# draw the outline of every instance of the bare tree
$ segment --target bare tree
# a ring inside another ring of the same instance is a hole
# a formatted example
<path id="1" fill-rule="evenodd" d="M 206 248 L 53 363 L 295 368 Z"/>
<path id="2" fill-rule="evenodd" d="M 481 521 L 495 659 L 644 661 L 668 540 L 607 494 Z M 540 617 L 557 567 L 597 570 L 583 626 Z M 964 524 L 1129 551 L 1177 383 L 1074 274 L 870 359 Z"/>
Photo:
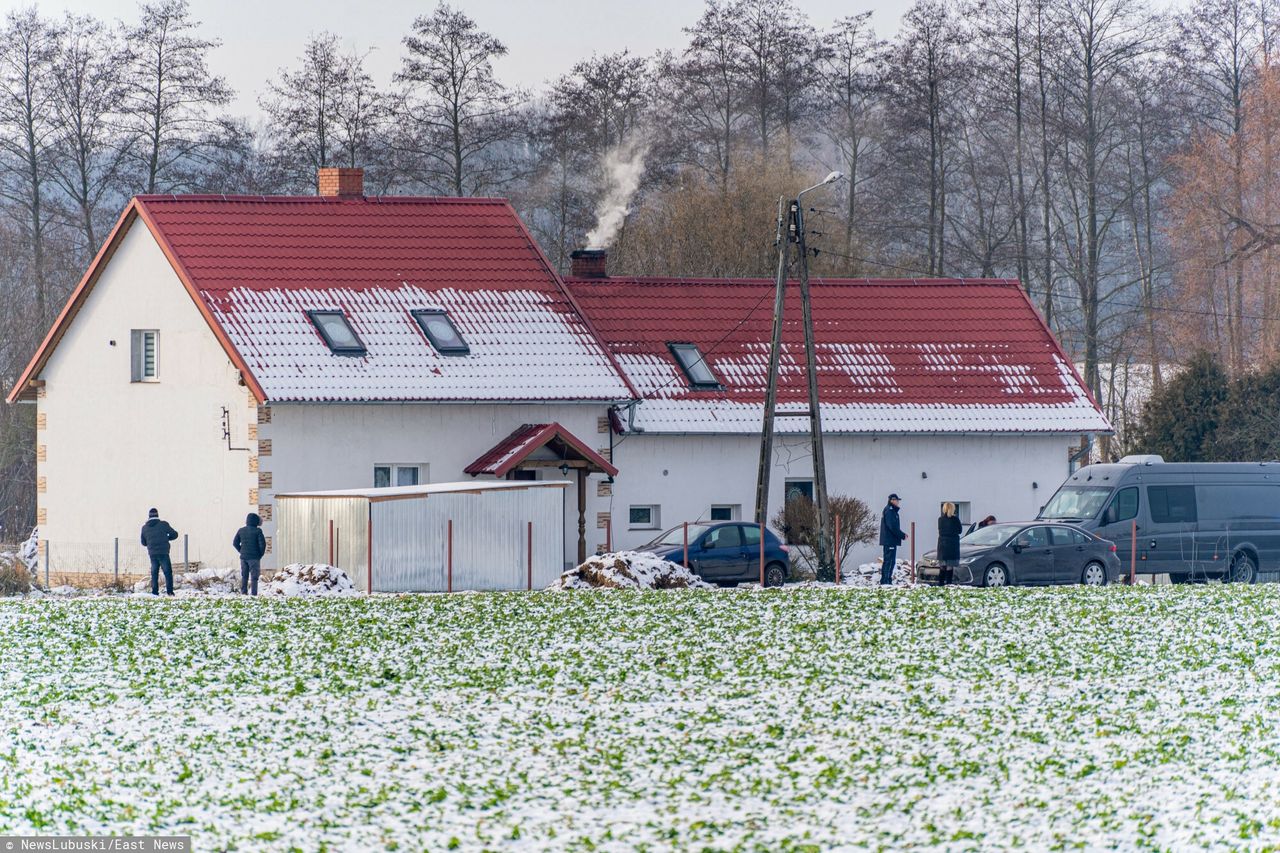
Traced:
<path id="1" fill-rule="evenodd" d="M 484 194 L 510 179 L 510 167 L 504 155 L 515 136 L 516 96 L 494 76 L 493 61 L 506 55 L 507 47 L 464 13 L 442 3 L 429 15 L 415 19 L 412 33 L 403 40 L 408 52 L 395 79 L 406 86 L 402 112 L 406 124 L 396 146 L 407 156 L 422 183 L 454 196 Z"/>
<path id="2" fill-rule="evenodd" d="M 337 35 L 323 33 L 308 40 L 297 71 L 281 70 L 278 79 L 268 83 L 267 94 L 258 101 L 270 120 L 268 131 L 273 140 L 277 158 L 296 188 L 314 184 L 316 168 L 340 164 L 351 167 L 372 165 L 378 158 L 375 144 L 389 109 L 384 95 L 377 91 L 363 66 L 364 56 L 353 52 L 343 52 Z"/>
<path id="3" fill-rule="evenodd" d="M 40 17 L 35 7 L 8 14 L 0 40 L 0 154 L 4 172 L 0 192 L 20 211 L 36 294 L 36 322 L 43 327 L 50 318 L 50 309 L 46 238 L 51 227 L 51 210 L 47 202 L 51 155 L 58 134 L 52 69 L 57 55 L 59 31 L 52 23 Z"/>
<path id="4" fill-rule="evenodd" d="M 80 255 L 86 262 L 97 250 L 104 225 L 115 213 L 122 196 L 122 167 L 129 152 L 131 139 L 120 130 L 120 111 L 124 88 L 121 59 L 123 50 L 116 33 L 94 18 L 70 15 L 64 20 L 51 74 L 57 131 L 51 177 L 62 191 L 84 238 Z"/>
<path id="5" fill-rule="evenodd" d="M 219 127 L 212 110 L 230 103 L 233 93 L 224 80 L 208 71 L 207 56 L 220 42 L 196 36 L 200 23 L 192 19 L 187 0 L 159 0 L 142 5 L 140 22 L 126 30 L 129 58 L 126 82 L 126 127 L 137 140 L 134 155 L 141 172 L 139 184 L 146 193 L 176 191 L 192 186 L 200 162 L 208 153 Z"/>

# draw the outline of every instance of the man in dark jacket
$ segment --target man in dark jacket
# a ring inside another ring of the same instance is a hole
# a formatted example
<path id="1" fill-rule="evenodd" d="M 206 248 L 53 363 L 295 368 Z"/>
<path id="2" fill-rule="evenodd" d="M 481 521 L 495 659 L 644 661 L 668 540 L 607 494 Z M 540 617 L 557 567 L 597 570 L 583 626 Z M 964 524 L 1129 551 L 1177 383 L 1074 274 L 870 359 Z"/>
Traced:
<path id="1" fill-rule="evenodd" d="M 146 547 L 150 558 L 151 590 L 153 595 L 159 595 L 158 582 L 159 571 L 163 569 L 166 586 L 166 591 L 169 596 L 173 595 L 173 576 L 169 543 L 177 538 L 178 534 L 167 522 L 160 519 L 157 508 L 150 508 L 148 515 L 148 520 L 141 528 L 141 544 Z"/>
<path id="2" fill-rule="evenodd" d="M 246 525 L 237 531 L 233 539 L 233 546 L 240 555 L 241 573 L 241 594 L 247 594 L 251 589 L 252 595 L 257 596 L 261 561 L 266 549 L 266 540 L 261 528 L 261 519 L 256 513 L 249 513 L 246 518 Z"/>
<path id="3" fill-rule="evenodd" d="M 890 494 L 886 506 L 883 511 L 880 525 L 879 542 L 883 549 L 883 560 L 881 578 L 881 585 L 888 585 L 892 584 L 898 546 L 907 538 L 901 527 L 899 515 L 900 499 L 897 494 Z"/>

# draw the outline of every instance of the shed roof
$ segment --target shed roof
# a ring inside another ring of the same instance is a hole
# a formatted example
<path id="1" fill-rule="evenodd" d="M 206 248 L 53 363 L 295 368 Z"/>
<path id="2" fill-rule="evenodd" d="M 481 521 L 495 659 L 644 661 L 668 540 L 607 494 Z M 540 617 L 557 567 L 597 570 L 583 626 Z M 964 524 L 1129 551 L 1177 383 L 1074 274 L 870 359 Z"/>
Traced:
<path id="1" fill-rule="evenodd" d="M 1015 279 L 815 279 L 812 284 L 818 374 L 824 432 L 1028 432 L 1065 433 L 1110 431 L 1110 427 L 1070 362 Z M 567 285 L 643 400 L 636 410 L 636 425 L 650 432 L 748 433 L 760 430 L 766 391 L 774 283 L 767 279 L 608 278 L 566 278 Z M 793 281 L 786 292 L 778 410 L 807 410 L 806 364 L 798 289 Z M 694 389 L 669 348 L 672 343 L 696 344 L 722 387 Z M 808 432 L 807 417 L 783 417 L 775 422 L 778 432 Z"/>
<path id="2" fill-rule="evenodd" d="M 568 481 L 501 481 L 457 482 L 374 488 L 361 488 L 282 493 L 273 497 L 278 498 L 362 497 L 372 501 L 405 498 L 428 497 L 434 494 L 443 494 L 514 490 L 529 488 L 566 488 L 571 485 Z"/>

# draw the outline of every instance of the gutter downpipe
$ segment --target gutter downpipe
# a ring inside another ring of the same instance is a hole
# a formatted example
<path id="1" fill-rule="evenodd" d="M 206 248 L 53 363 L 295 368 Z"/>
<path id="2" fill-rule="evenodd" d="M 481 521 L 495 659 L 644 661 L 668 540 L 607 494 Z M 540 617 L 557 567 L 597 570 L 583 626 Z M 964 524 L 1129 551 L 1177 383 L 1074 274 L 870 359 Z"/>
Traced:
<path id="1" fill-rule="evenodd" d="M 1069 475 L 1074 474 L 1080 467 L 1078 463 L 1083 459 L 1087 464 L 1093 445 L 1094 437 L 1092 433 L 1083 435 L 1084 443 L 1079 451 L 1069 456 Z"/>

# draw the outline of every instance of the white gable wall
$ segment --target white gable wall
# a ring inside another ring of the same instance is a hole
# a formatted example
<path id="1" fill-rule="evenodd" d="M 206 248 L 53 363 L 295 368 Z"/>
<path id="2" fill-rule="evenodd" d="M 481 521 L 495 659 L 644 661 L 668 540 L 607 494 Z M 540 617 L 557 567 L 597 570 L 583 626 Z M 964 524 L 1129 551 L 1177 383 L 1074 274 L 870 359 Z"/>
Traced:
<path id="1" fill-rule="evenodd" d="M 383 464 L 427 465 L 426 481 L 435 483 L 473 480 L 463 469 L 523 424 L 558 422 L 591 448 L 608 449 L 610 435 L 598 432 L 598 421 L 607 414 L 607 406 L 598 403 L 500 404 L 389 403 L 373 404 L 309 403 L 278 403 L 270 406 L 270 422 L 259 424 L 259 438 L 271 440 L 272 454 L 258 458 L 261 472 L 271 472 L 271 490 L 262 492 L 259 499 L 265 504 L 275 493 L 373 487 L 373 466 Z M 596 512 L 607 509 L 607 498 L 597 498 L 597 484 L 604 475 L 592 475 L 587 482 L 586 542 L 589 555 L 604 541 L 604 531 L 596 527 Z M 564 490 L 565 562 L 576 560 L 578 535 L 577 484 Z M 539 480 L 575 479 L 576 473 L 564 478 L 556 468 L 539 471 Z M 338 566 L 351 560 L 339 544 Z M 274 534 L 274 519 L 265 525 L 268 537 Z M 477 481 L 492 481 L 493 477 L 479 477 Z M 275 566 L 270 558 L 263 566 Z"/>
<path id="2" fill-rule="evenodd" d="M 230 410 L 234 445 L 248 448 L 248 422 L 253 419 L 246 389 L 238 384 L 238 374 L 142 220 L 135 220 L 38 378 L 46 383 L 36 402 L 45 427 L 39 430 L 37 476 L 45 489 L 37 495 L 42 540 L 48 543 L 52 572 L 112 569 L 115 538 L 120 540 L 121 569 L 136 570 L 148 564 L 138 531 L 152 505 L 181 533 L 189 535 L 191 560 L 216 565 L 233 565 L 232 537 L 251 507 L 249 490 L 256 480 L 248 470 L 250 452 L 228 451 L 221 427 L 222 406 Z M 158 383 L 131 383 L 131 333 L 133 329 L 159 329 Z M 182 539 L 173 545 L 173 562 L 182 560 Z"/>
<path id="3" fill-rule="evenodd" d="M 935 547 L 940 504 L 944 501 L 970 502 L 972 521 L 990 514 L 1009 521 L 1033 518 L 1068 475 L 1068 447 L 1078 440 L 1073 436 L 1007 435 L 906 435 L 868 436 L 830 435 L 824 443 L 829 493 L 854 495 L 868 504 L 878 516 L 893 491 L 903 498 L 901 518 L 905 531 L 913 520 L 917 525 L 916 558 Z M 633 434 L 615 442 L 614 463 L 620 469 L 613 497 L 614 540 L 619 547 L 634 547 L 652 539 L 659 530 L 633 528 L 628 524 L 631 505 L 659 505 L 661 529 L 666 530 L 686 521 L 708 520 L 712 504 L 740 506 L 739 520 L 753 521 L 759 446 L 759 436 L 723 435 L 712 436 Z M 787 478 L 812 478 L 811 446 L 807 436 L 779 436 L 775 440 L 768 512 L 771 520 L 781 507 Z M 875 541 L 852 551 L 849 558 L 859 564 L 880 555 Z M 908 558 L 910 543 L 904 544 L 899 557 Z"/>

